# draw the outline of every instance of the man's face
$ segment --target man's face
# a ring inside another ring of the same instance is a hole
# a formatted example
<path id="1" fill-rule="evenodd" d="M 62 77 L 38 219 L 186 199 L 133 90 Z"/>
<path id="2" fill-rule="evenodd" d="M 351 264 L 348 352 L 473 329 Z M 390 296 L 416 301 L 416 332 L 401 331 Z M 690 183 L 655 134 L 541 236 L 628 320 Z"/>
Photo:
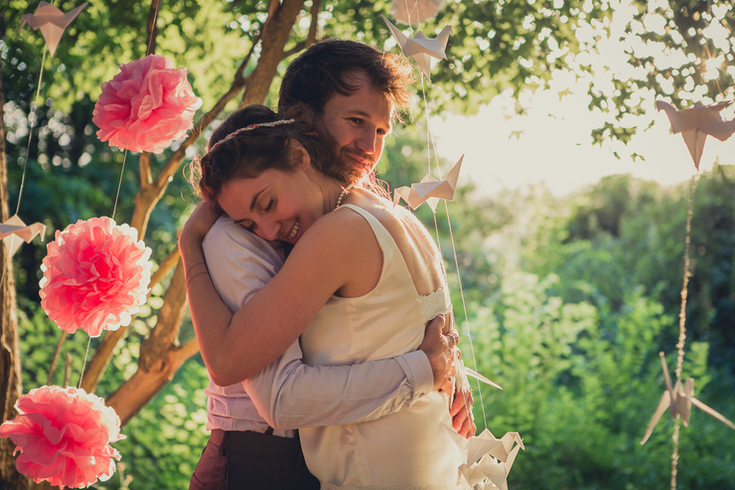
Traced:
<path id="1" fill-rule="evenodd" d="M 360 71 L 346 76 L 348 83 L 358 88 L 348 96 L 336 93 L 327 101 L 321 113 L 316 119 L 316 124 L 319 129 L 327 132 L 335 142 L 341 161 L 359 167 L 373 168 L 381 156 L 385 137 L 392 129 L 393 106 L 385 94 L 375 89 L 366 73 Z"/>

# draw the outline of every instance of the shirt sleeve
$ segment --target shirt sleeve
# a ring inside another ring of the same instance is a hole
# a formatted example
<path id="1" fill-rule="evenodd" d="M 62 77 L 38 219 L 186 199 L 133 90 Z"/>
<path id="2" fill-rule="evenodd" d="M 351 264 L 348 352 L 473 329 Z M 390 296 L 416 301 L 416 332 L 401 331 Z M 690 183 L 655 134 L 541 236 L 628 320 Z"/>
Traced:
<path id="1" fill-rule="evenodd" d="M 427 356 L 420 350 L 394 358 L 367 362 L 348 366 L 309 366 L 303 363 L 299 343 L 295 342 L 283 355 L 257 375 L 243 382 L 244 387 L 261 416 L 275 429 L 285 429 L 345 424 L 373 420 L 396 411 L 405 405 L 411 405 L 422 396 L 433 389 L 433 375 Z M 279 271 L 284 259 L 270 244 L 225 218 L 220 218 L 202 243 L 212 281 L 223 300 L 233 312 L 242 306 Z"/>

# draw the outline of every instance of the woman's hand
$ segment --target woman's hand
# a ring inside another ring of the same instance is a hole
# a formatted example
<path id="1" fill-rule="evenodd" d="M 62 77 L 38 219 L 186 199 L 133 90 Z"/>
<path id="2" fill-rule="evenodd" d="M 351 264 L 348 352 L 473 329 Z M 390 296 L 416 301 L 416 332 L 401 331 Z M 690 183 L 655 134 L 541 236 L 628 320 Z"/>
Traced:
<path id="1" fill-rule="evenodd" d="M 208 201 L 201 201 L 183 227 L 180 240 L 187 240 L 196 243 L 202 243 L 201 242 L 220 215 Z"/>

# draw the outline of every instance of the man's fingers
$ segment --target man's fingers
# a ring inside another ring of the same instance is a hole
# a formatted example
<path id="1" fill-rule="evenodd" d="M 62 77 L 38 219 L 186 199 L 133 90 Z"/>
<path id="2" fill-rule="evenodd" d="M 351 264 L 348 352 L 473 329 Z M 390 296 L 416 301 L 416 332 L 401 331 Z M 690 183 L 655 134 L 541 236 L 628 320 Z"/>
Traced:
<path id="1" fill-rule="evenodd" d="M 457 391 L 455 394 L 454 400 L 450 409 L 450 413 L 453 417 L 465 409 L 466 405 L 470 411 L 471 410 L 474 402 L 471 391 Z"/>
<path id="2" fill-rule="evenodd" d="M 426 328 L 426 335 L 430 332 L 435 333 L 438 329 L 438 333 L 441 334 L 445 324 L 445 319 L 444 315 L 438 315 L 428 322 Z"/>
<path id="3" fill-rule="evenodd" d="M 450 349 L 452 349 L 458 344 L 459 340 L 459 335 L 457 331 L 453 329 L 449 333 L 445 334 L 445 338 L 447 339 L 447 343 Z"/>
<path id="4" fill-rule="evenodd" d="M 454 385 L 453 381 L 450 377 L 446 377 L 439 391 L 447 393 L 452 393 L 454 390 Z"/>
<path id="5" fill-rule="evenodd" d="M 464 422 L 461 429 L 458 432 L 466 438 L 468 438 L 475 435 L 477 430 L 472 417 L 468 417 Z"/>
<path id="6" fill-rule="evenodd" d="M 453 426 L 455 430 L 460 431 L 465 422 L 469 417 L 469 411 L 465 409 L 464 404 L 461 410 L 457 411 L 459 412 L 453 415 Z"/>

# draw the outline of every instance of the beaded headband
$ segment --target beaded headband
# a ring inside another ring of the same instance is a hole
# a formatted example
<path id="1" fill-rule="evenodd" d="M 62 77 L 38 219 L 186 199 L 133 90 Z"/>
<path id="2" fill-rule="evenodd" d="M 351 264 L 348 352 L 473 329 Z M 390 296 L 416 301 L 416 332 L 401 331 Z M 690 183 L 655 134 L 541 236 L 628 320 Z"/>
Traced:
<path id="1" fill-rule="evenodd" d="M 208 151 L 211 152 L 217 148 L 221 144 L 226 141 L 231 139 L 244 132 L 245 132 L 260 128 L 270 128 L 283 125 L 291 124 L 295 122 L 295 119 L 289 119 L 285 120 L 279 120 L 271 122 L 266 122 L 253 124 L 236 130 L 225 137 L 210 147 Z"/>

